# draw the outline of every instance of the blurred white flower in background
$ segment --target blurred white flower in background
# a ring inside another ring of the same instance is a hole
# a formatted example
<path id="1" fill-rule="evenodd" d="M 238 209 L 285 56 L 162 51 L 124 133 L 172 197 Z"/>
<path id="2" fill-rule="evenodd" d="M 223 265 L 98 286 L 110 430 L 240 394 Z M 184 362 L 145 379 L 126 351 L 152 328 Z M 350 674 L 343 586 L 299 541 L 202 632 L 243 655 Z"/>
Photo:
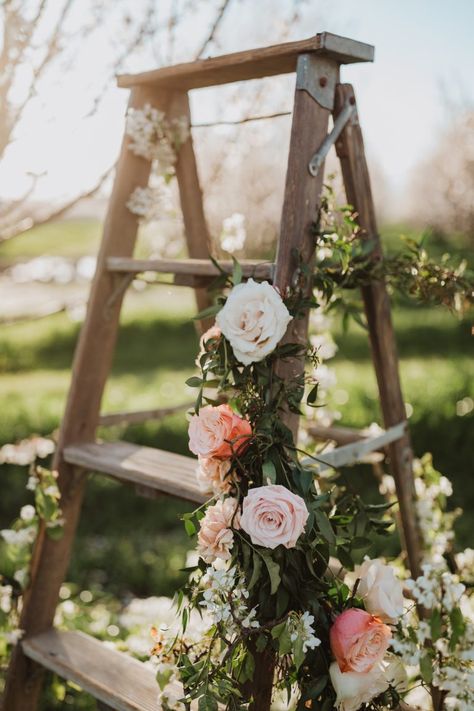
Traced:
<path id="1" fill-rule="evenodd" d="M 233 253 L 240 250 L 244 247 L 246 240 L 245 216 L 240 213 L 233 213 L 231 216 L 224 219 L 222 225 L 220 240 L 221 247 L 225 252 Z"/>

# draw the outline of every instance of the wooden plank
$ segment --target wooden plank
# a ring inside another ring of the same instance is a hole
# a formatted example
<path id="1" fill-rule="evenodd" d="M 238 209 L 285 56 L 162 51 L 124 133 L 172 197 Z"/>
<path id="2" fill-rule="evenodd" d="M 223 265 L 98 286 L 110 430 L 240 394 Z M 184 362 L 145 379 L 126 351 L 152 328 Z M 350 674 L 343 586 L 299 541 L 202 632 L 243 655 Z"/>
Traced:
<path id="1" fill-rule="evenodd" d="M 384 281 L 380 281 L 361 289 L 369 330 L 372 353 L 379 391 L 384 424 L 387 429 L 407 418 L 400 384 L 396 343 L 392 322 L 390 301 Z M 347 199 L 354 207 L 358 215 L 358 222 L 366 239 L 374 240 L 376 245 L 375 258 L 381 256 L 381 245 L 376 222 L 369 175 L 365 156 L 363 138 L 356 113 L 354 118 L 349 122 L 336 143 L 336 148 L 341 164 Z M 390 463 L 395 480 L 405 543 L 412 575 L 416 578 L 420 573 L 421 551 L 415 504 L 415 494 L 412 467 L 413 456 L 408 431 L 404 436 L 389 446 Z M 356 103 L 352 85 L 342 84 L 337 87 L 335 115 L 339 113 L 348 101 Z"/>
<path id="2" fill-rule="evenodd" d="M 64 450 L 64 459 L 68 464 L 77 466 L 89 471 L 101 472 L 125 482 L 129 482 L 200 504 L 208 499 L 200 490 L 196 478 L 197 460 L 185 456 L 135 444 L 120 441 L 104 443 L 85 443 L 67 446 Z"/>
<path id="3" fill-rule="evenodd" d="M 192 258 L 184 260 L 156 259 L 137 259 L 117 257 L 108 257 L 107 262 L 107 269 L 111 272 L 138 274 L 149 271 L 167 274 L 198 276 L 215 279 L 220 273 L 216 266 L 207 258 Z M 252 278 L 260 280 L 273 280 L 274 264 L 268 261 L 250 260 L 240 260 L 244 278 Z M 218 265 L 228 274 L 232 274 L 233 262 L 229 260 L 221 260 Z"/>
<path id="4" fill-rule="evenodd" d="M 183 411 L 193 406 L 195 402 L 186 402 L 178 405 L 165 408 L 158 408 L 140 411 L 121 412 L 111 413 L 105 413 L 100 415 L 99 422 L 99 426 L 110 426 L 134 423 L 141 423 L 150 420 L 159 420 L 170 415 Z"/>
<path id="5" fill-rule="evenodd" d="M 306 427 L 308 434 L 318 440 L 326 441 L 331 440 L 341 445 L 348 444 L 352 442 L 356 442 L 364 439 L 364 435 L 363 430 L 340 426 L 332 426 L 326 427 L 319 425 L 310 423 L 309 422 Z"/>
<path id="6" fill-rule="evenodd" d="M 296 90 L 291 134 L 289 155 L 274 282 L 282 294 L 291 286 L 298 264 L 293 251 L 297 249 L 303 262 L 311 269 L 314 263 L 314 246 L 313 225 L 317 218 L 324 173 L 323 166 L 315 178 L 308 171 L 308 163 L 327 135 L 330 110 L 322 108 L 304 88 Z M 308 324 L 307 318 L 292 319 L 283 341 L 300 343 L 306 345 Z M 303 372 L 304 362 L 300 359 L 287 359 L 278 365 L 277 374 L 290 381 L 297 377 Z M 298 426 L 298 416 L 287 412 L 286 419 L 296 438 Z M 338 75 L 338 67 L 333 63 L 332 70 L 332 81 L 336 82 Z M 318 69 L 317 59 L 312 57 L 312 71 L 317 77 Z M 308 280 L 305 290 L 308 295 L 311 290 L 311 284 Z M 303 68 L 304 54 L 299 60 Z M 325 74 L 331 69 L 328 65 Z"/>
<path id="7" fill-rule="evenodd" d="M 294 72 L 296 68 L 298 55 L 305 53 L 312 53 L 332 58 L 339 63 L 372 62 L 374 57 L 374 46 L 323 31 L 308 39 L 239 52 L 158 69 L 134 75 L 125 74 L 118 77 L 118 86 L 128 88 L 143 84 L 164 88 L 185 90 Z"/>
<path id="8" fill-rule="evenodd" d="M 302 460 L 303 464 L 313 467 L 320 474 L 330 470 L 339 468 L 345 466 L 351 466 L 361 461 L 364 456 L 372 452 L 381 450 L 390 444 L 402 438 L 406 432 L 407 426 L 406 422 L 403 422 L 373 436 L 367 436 L 357 441 L 348 443 L 342 446 L 329 451 L 318 454 L 313 457 L 307 457 Z"/>
<path id="9" fill-rule="evenodd" d="M 159 689 L 153 670 L 125 653 L 109 648 L 99 641 L 80 632 L 50 630 L 37 636 L 26 638 L 21 645 L 26 656 L 38 664 L 65 679 L 72 681 L 107 706 L 118 711 L 159 711 L 160 707 L 158 700 Z"/>
<path id="10" fill-rule="evenodd" d="M 147 186 L 151 163 L 128 150 L 129 140 L 126 135 L 122 145 L 113 191 L 110 200 L 98 262 L 87 311 L 74 358 L 72 380 L 54 463 L 59 475 L 58 482 L 61 494 L 61 506 L 65 522 L 62 537 L 54 541 L 45 535 L 44 527 L 41 528 L 35 546 L 31 569 L 31 584 L 25 595 L 20 624 L 27 636 L 36 635 L 51 627 L 54 616 L 60 586 L 65 577 L 80 510 L 86 475 L 65 462 L 62 454 L 65 444 L 94 440 L 104 385 L 110 368 L 116 339 L 122 295 L 117 288 L 118 275 L 108 272 L 105 266 L 107 258 L 112 255 L 127 257 L 132 255 L 138 227 L 137 217 L 128 210 L 126 204 L 131 193 L 138 186 Z M 38 702 L 41 686 L 41 675 L 32 676 L 28 661 L 17 644 L 10 663 L 4 695 L 4 707 L 11 711 L 34 711 Z M 149 103 L 165 111 L 169 97 L 141 86 L 132 92 L 130 106 L 137 107 Z"/>

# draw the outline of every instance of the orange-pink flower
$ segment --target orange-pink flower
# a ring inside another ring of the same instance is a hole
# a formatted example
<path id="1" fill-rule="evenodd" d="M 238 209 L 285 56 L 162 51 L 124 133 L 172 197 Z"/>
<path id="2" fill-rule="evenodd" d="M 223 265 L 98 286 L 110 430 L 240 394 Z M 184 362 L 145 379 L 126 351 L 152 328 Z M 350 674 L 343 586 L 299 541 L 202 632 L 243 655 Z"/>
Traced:
<path id="1" fill-rule="evenodd" d="M 229 405 L 223 404 L 216 407 L 208 406 L 200 409 L 199 414 L 192 416 L 189 426 L 189 448 L 195 454 L 204 458 L 217 458 L 224 459 L 229 458 L 235 453 L 241 452 L 248 444 L 252 431 L 250 423 L 233 412 Z"/>
<path id="2" fill-rule="evenodd" d="M 391 629 L 378 618 L 360 609 L 352 608 L 347 610 L 337 617 L 330 630 L 330 643 L 332 651 L 341 671 L 346 672 L 350 671 L 364 673 L 369 671 L 382 660 L 390 642 L 391 634 Z"/>

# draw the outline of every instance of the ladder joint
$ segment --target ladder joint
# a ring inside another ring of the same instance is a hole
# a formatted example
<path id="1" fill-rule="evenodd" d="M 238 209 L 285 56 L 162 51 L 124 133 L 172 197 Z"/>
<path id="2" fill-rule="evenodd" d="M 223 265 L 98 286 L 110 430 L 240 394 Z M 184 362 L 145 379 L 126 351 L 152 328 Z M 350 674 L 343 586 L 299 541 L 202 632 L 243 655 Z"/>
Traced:
<path id="1" fill-rule="evenodd" d="M 305 91 L 322 107 L 332 111 L 334 107 L 336 86 L 339 80 L 339 63 L 328 57 L 324 57 L 307 53 L 299 55 L 297 64 L 296 83 L 296 89 Z"/>

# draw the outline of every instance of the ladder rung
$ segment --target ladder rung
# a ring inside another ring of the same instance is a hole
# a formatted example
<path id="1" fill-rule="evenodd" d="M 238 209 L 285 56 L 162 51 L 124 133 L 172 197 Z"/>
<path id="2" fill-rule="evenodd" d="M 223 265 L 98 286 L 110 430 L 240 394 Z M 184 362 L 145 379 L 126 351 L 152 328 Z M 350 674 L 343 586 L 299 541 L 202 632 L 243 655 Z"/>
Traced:
<path id="1" fill-rule="evenodd" d="M 155 711 L 159 708 L 158 699 L 159 690 L 154 671 L 129 655 L 110 648 L 99 641 L 80 632 L 50 630 L 39 635 L 23 640 L 22 647 L 26 656 L 63 678 L 74 682 L 101 702 L 118 711 Z"/>
<path id="2" fill-rule="evenodd" d="M 109 443 L 89 443 L 69 446 L 64 449 L 64 461 L 91 471 L 103 473 L 123 481 L 197 503 L 203 503 L 206 499 L 199 488 L 196 477 L 196 460 L 185 456 L 139 445 L 120 441 Z"/>
<path id="3" fill-rule="evenodd" d="M 105 413 L 100 415 L 99 420 L 100 426 L 110 426 L 135 423 L 141 423 L 150 420 L 159 420 L 171 415 L 187 409 L 193 406 L 194 401 L 179 404 L 179 405 L 162 408 L 156 408 L 148 410 L 138 411 L 128 411 L 112 413 Z"/>
<path id="4" fill-rule="evenodd" d="M 374 46 L 326 32 L 322 32 L 308 39 L 239 52 L 158 69 L 133 75 L 127 74 L 118 77 L 118 86 L 128 88 L 142 84 L 185 90 L 294 72 L 296 68 L 297 56 L 303 53 L 316 52 L 324 56 L 328 56 L 341 63 L 348 63 L 374 61 Z"/>
<path id="5" fill-rule="evenodd" d="M 155 259 L 137 259 L 117 257 L 108 257 L 107 262 L 107 270 L 114 272 L 137 274 L 149 271 L 168 274 L 210 278 L 214 279 L 220 273 L 216 266 L 208 259 L 189 259 L 177 260 Z M 253 260 L 241 260 L 241 264 L 243 276 L 247 278 L 251 277 L 261 280 L 272 280 L 273 276 L 274 266 L 273 262 Z M 224 271 L 231 274 L 234 266 L 232 261 L 226 260 L 218 263 Z"/>

